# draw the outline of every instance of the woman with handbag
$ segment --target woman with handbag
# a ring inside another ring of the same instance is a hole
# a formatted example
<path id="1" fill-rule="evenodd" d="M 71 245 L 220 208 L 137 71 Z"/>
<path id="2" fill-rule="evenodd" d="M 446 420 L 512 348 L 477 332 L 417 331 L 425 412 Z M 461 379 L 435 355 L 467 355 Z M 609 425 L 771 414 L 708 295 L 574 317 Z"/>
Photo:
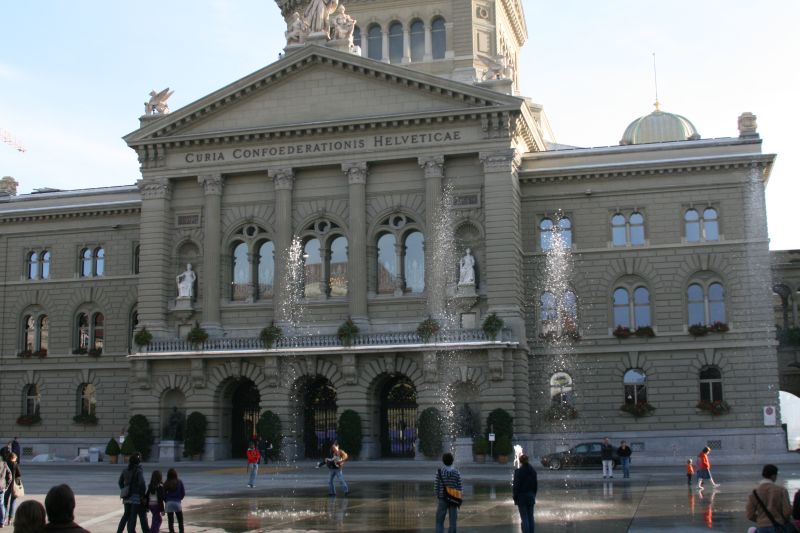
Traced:
<path id="1" fill-rule="evenodd" d="M 792 519 L 792 509 L 789 503 L 788 491 L 783 487 L 775 483 L 779 469 L 775 465 L 767 464 L 762 469 L 762 480 L 749 496 L 746 511 L 747 519 L 756 523 L 756 533 L 796 533 Z"/>
<path id="2" fill-rule="evenodd" d="M 19 502 L 19 498 L 24 495 L 24 487 L 22 483 L 22 478 L 20 469 L 18 463 L 18 456 L 13 452 L 7 453 L 7 465 L 12 474 L 12 481 L 10 485 L 6 490 L 4 496 L 4 504 L 7 511 L 6 523 L 9 525 L 13 523 L 14 518 Z"/>

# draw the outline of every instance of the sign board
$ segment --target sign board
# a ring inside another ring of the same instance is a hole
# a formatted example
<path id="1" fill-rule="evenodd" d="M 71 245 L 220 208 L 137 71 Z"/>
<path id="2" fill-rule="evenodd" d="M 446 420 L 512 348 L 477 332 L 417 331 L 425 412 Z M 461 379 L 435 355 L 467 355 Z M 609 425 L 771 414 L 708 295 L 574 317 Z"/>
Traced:
<path id="1" fill-rule="evenodd" d="M 777 411 L 775 406 L 764 406 L 763 410 L 764 426 L 775 426 L 777 423 Z"/>
<path id="2" fill-rule="evenodd" d="M 494 442 L 496 440 L 495 435 L 494 433 L 489 433 L 488 438 L 489 442 Z"/>

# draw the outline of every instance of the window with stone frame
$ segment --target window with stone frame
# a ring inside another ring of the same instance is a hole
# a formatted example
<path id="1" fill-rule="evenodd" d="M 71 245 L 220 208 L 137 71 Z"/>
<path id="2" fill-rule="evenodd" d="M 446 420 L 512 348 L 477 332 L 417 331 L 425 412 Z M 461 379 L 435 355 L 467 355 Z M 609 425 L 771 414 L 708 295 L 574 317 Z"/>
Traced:
<path id="1" fill-rule="evenodd" d="M 381 26 L 378 24 L 373 24 L 368 27 L 367 34 L 367 57 L 379 61 L 383 59 L 383 34 Z"/>
<path id="2" fill-rule="evenodd" d="M 556 249 L 568 250 L 572 248 L 572 223 L 569 217 L 565 216 L 558 216 L 554 217 L 546 216 L 541 219 L 539 224 L 540 236 L 540 247 L 541 251 L 548 251 Z"/>
<path id="3" fill-rule="evenodd" d="M 132 270 L 133 274 L 140 274 L 140 246 L 137 242 L 133 247 L 132 260 Z"/>
<path id="4" fill-rule="evenodd" d="M 77 414 L 83 416 L 96 416 L 97 393 L 96 386 L 91 383 L 82 383 L 78 389 L 78 410 Z"/>
<path id="5" fill-rule="evenodd" d="M 624 404 L 631 405 L 641 404 L 647 402 L 646 378 L 646 373 L 641 368 L 633 368 L 626 371 L 623 377 L 624 391 Z"/>
<path id="6" fill-rule="evenodd" d="M 40 409 L 41 397 L 38 385 L 36 384 L 28 384 L 23 387 L 23 415 L 31 417 L 40 415 Z"/>
<path id="7" fill-rule="evenodd" d="M 362 47 L 362 34 L 361 29 L 357 24 L 354 28 L 353 35 L 353 42 L 354 46 Z"/>
<path id="8" fill-rule="evenodd" d="M 410 23 L 410 57 L 412 62 L 421 62 L 424 60 L 425 48 L 425 26 L 422 20 L 416 19 Z"/>
<path id="9" fill-rule="evenodd" d="M 49 340 L 49 317 L 45 314 L 41 312 L 33 312 L 23 316 L 23 343 L 22 352 L 27 354 L 43 356 L 47 355 Z"/>
<path id="10" fill-rule="evenodd" d="M 99 354 L 102 350 L 104 346 L 105 329 L 103 312 L 79 312 L 76 318 L 76 348 L 73 353 L 78 354 L 83 354 L 88 353 Z"/>
<path id="11" fill-rule="evenodd" d="M 550 382 L 550 393 L 551 405 L 556 406 L 567 405 L 574 406 L 573 386 L 573 381 L 570 375 L 562 370 L 551 375 Z"/>
<path id="12" fill-rule="evenodd" d="M 716 276 L 710 273 L 704 273 L 696 276 L 688 286 L 686 294 L 687 298 L 687 325 L 711 325 L 716 323 L 727 324 L 726 315 L 725 290 L 723 285 Z"/>
<path id="13" fill-rule="evenodd" d="M 131 312 L 129 321 L 128 334 L 128 345 L 129 353 L 133 353 L 134 344 L 134 339 L 139 323 L 139 318 L 138 311 L 135 307 Z"/>
<path id="14" fill-rule="evenodd" d="M 51 252 L 48 250 L 35 250 L 27 253 L 26 262 L 26 278 L 31 280 L 50 279 L 50 272 Z"/>
<path id="15" fill-rule="evenodd" d="M 401 213 L 395 213 L 383 219 L 377 228 L 376 247 L 376 257 L 377 271 L 375 291 L 378 294 L 422 294 L 425 289 L 425 261 L 424 236 L 419 226 L 413 218 Z"/>
<path id="16" fill-rule="evenodd" d="M 404 32 L 402 23 L 396 21 L 389 24 L 389 59 L 391 64 L 400 64 L 402 61 L 404 53 Z"/>
<path id="17" fill-rule="evenodd" d="M 684 220 L 685 238 L 686 242 L 696 242 L 719 241 L 719 219 L 717 210 L 712 207 L 707 207 L 703 209 L 698 209 L 693 207 L 686 210 L 684 214 Z"/>
<path id="18" fill-rule="evenodd" d="M 722 374 L 718 367 L 713 365 L 702 368 L 699 373 L 700 401 L 712 403 L 723 401 Z"/>
<path id="19" fill-rule="evenodd" d="M 613 318 L 613 328 L 622 327 L 634 330 L 641 327 L 652 327 L 652 305 L 649 289 L 639 281 L 631 280 L 614 289 L 612 296 Z"/>
<path id="20" fill-rule="evenodd" d="M 558 336 L 565 335 L 573 335 L 578 333 L 578 308 L 576 295 L 572 290 L 567 290 L 559 294 L 549 291 L 542 292 L 540 303 L 540 332 L 543 336 L 554 335 Z"/>
<path id="21" fill-rule="evenodd" d="M 635 210 L 627 214 L 619 211 L 615 213 L 611 216 L 611 237 L 612 245 L 616 247 L 631 246 L 641 246 L 646 244 L 645 237 L 645 219 L 643 213 L 637 210 Z"/>
<path id="22" fill-rule="evenodd" d="M 324 299 L 334 297 L 342 297 L 347 295 L 348 269 L 347 245 L 348 241 L 343 229 L 336 223 L 328 219 L 320 219 L 306 226 L 300 237 L 302 242 L 303 290 L 304 297 L 310 299 Z"/>
<path id="23" fill-rule="evenodd" d="M 237 302 L 250 302 L 272 298 L 274 289 L 275 250 L 274 243 L 266 230 L 257 224 L 246 224 L 235 232 L 230 245 L 230 300 Z"/>
<path id="24" fill-rule="evenodd" d="M 105 249 L 101 246 L 91 248 L 89 247 L 83 248 L 80 252 L 80 264 L 79 271 L 80 277 L 100 277 L 105 275 Z"/>
<path id="25" fill-rule="evenodd" d="M 446 54 L 446 29 L 445 20 L 441 17 L 437 17 L 432 20 L 431 27 L 431 35 L 432 53 L 433 59 L 444 59 Z"/>

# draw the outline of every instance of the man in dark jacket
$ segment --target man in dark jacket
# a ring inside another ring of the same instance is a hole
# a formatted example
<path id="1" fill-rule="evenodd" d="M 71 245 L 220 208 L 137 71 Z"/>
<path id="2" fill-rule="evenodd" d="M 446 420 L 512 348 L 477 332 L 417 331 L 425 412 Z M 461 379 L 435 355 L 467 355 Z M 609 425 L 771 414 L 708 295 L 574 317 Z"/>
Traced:
<path id="1" fill-rule="evenodd" d="M 70 533 L 90 533 L 90 532 L 76 524 L 74 520 L 75 496 L 69 485 L 63 484 L 51 488 L 46 496 L 44 503 L 48 519 L 48 523 L 45 530 L 49 532 Z"/>
<path id="2" fill-rule="evenodd" d="M 118 482 L 120 493 L 124 506 L 124 512 L 118 526 L 117 533 L 122 533 L 126 525 L 128 533 L 134 533 L 136 528 L 136 521 L 138 516 L 142 531 L 149 531 L 147 520 L 147 487 L 141 462 L 141 456 L 138 452 L 130 455 L 128 467 L 120 475 Z"/>
<path id="3" fill-rule="evenodd" d="M 601 457 L 603 472 L 603 478 L 613 478 L 613 473 L 614 459 L 613 461 L 614 448 L 611 444 L 608 437 L 606 437 L 601 445 Z"/>
<path id="4" fill-rule="evenodd" d="M 518 506 L 521 519 L 521 525 L 522 533 L 533 533 L 534 529 L 534 508 L 538 485 L 537 475 L 532 465 L 530 465 L 528 456 L 524 454 L 519 457 L 520 467 L 514 471 L 513 482 L 512 486 L 514 503 Z"/>

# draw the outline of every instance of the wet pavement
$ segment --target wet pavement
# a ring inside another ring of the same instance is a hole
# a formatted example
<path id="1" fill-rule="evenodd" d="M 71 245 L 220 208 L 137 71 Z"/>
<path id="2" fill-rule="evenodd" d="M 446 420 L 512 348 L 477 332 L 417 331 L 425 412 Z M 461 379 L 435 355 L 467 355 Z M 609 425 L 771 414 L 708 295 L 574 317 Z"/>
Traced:
<path id="1" fill-rule="evenodd" d="M 235 463 L 179 463 L 175 465 L 188 490 L 184 510 L 187 532 L 239 533 L 262 531 L 298 532 L 303 531 L 406 532 L 433 531 L 436 502 L 431 492 L 437 463 L 425 462 L 382 461 L 367 463 L 351 462 L 344 473 L 352 490 L 348 496 L 327 497 L 327 469 L 316 470 L 311 462 L 261 470 L 256 488 L 247 488 L 245 468 Z M 760 477 L 761 464 L 714 468 L 714 474 L 721 487 L 701 491 L 687 485 L 681 464 L 673 468 L 657 467 L 634 469 L 631 479 L 602 480 L 598 471 L 576 470 L 555 472 L 537 469 L 540 484 L 535 512 L 536 532 L 697 532 L 704 531 L 745 532 L 750 525 L 743 514 L 748 494 Z M 23 465 L 28 497 L 41 500 L 50 486 L 64 481 L 74 487 L 78 502 L 76 521 L 94 533 L 114 532 L 122 511 L 116 488 L 120 466 L 59 464 L 51 465 Z M 470 465 L 461 468 L 464 484 L 465 501 L 458 518 L 458 532 L 519 532 L 519 518 L 510 493 L 511 467 L 500 465 Z M 800 488 L 800 464 L 780 465 L 779 480 L 793 493 Z M 147 478 L 154 467 L 164 471 L 172 465 L 144 465 Z"/>

